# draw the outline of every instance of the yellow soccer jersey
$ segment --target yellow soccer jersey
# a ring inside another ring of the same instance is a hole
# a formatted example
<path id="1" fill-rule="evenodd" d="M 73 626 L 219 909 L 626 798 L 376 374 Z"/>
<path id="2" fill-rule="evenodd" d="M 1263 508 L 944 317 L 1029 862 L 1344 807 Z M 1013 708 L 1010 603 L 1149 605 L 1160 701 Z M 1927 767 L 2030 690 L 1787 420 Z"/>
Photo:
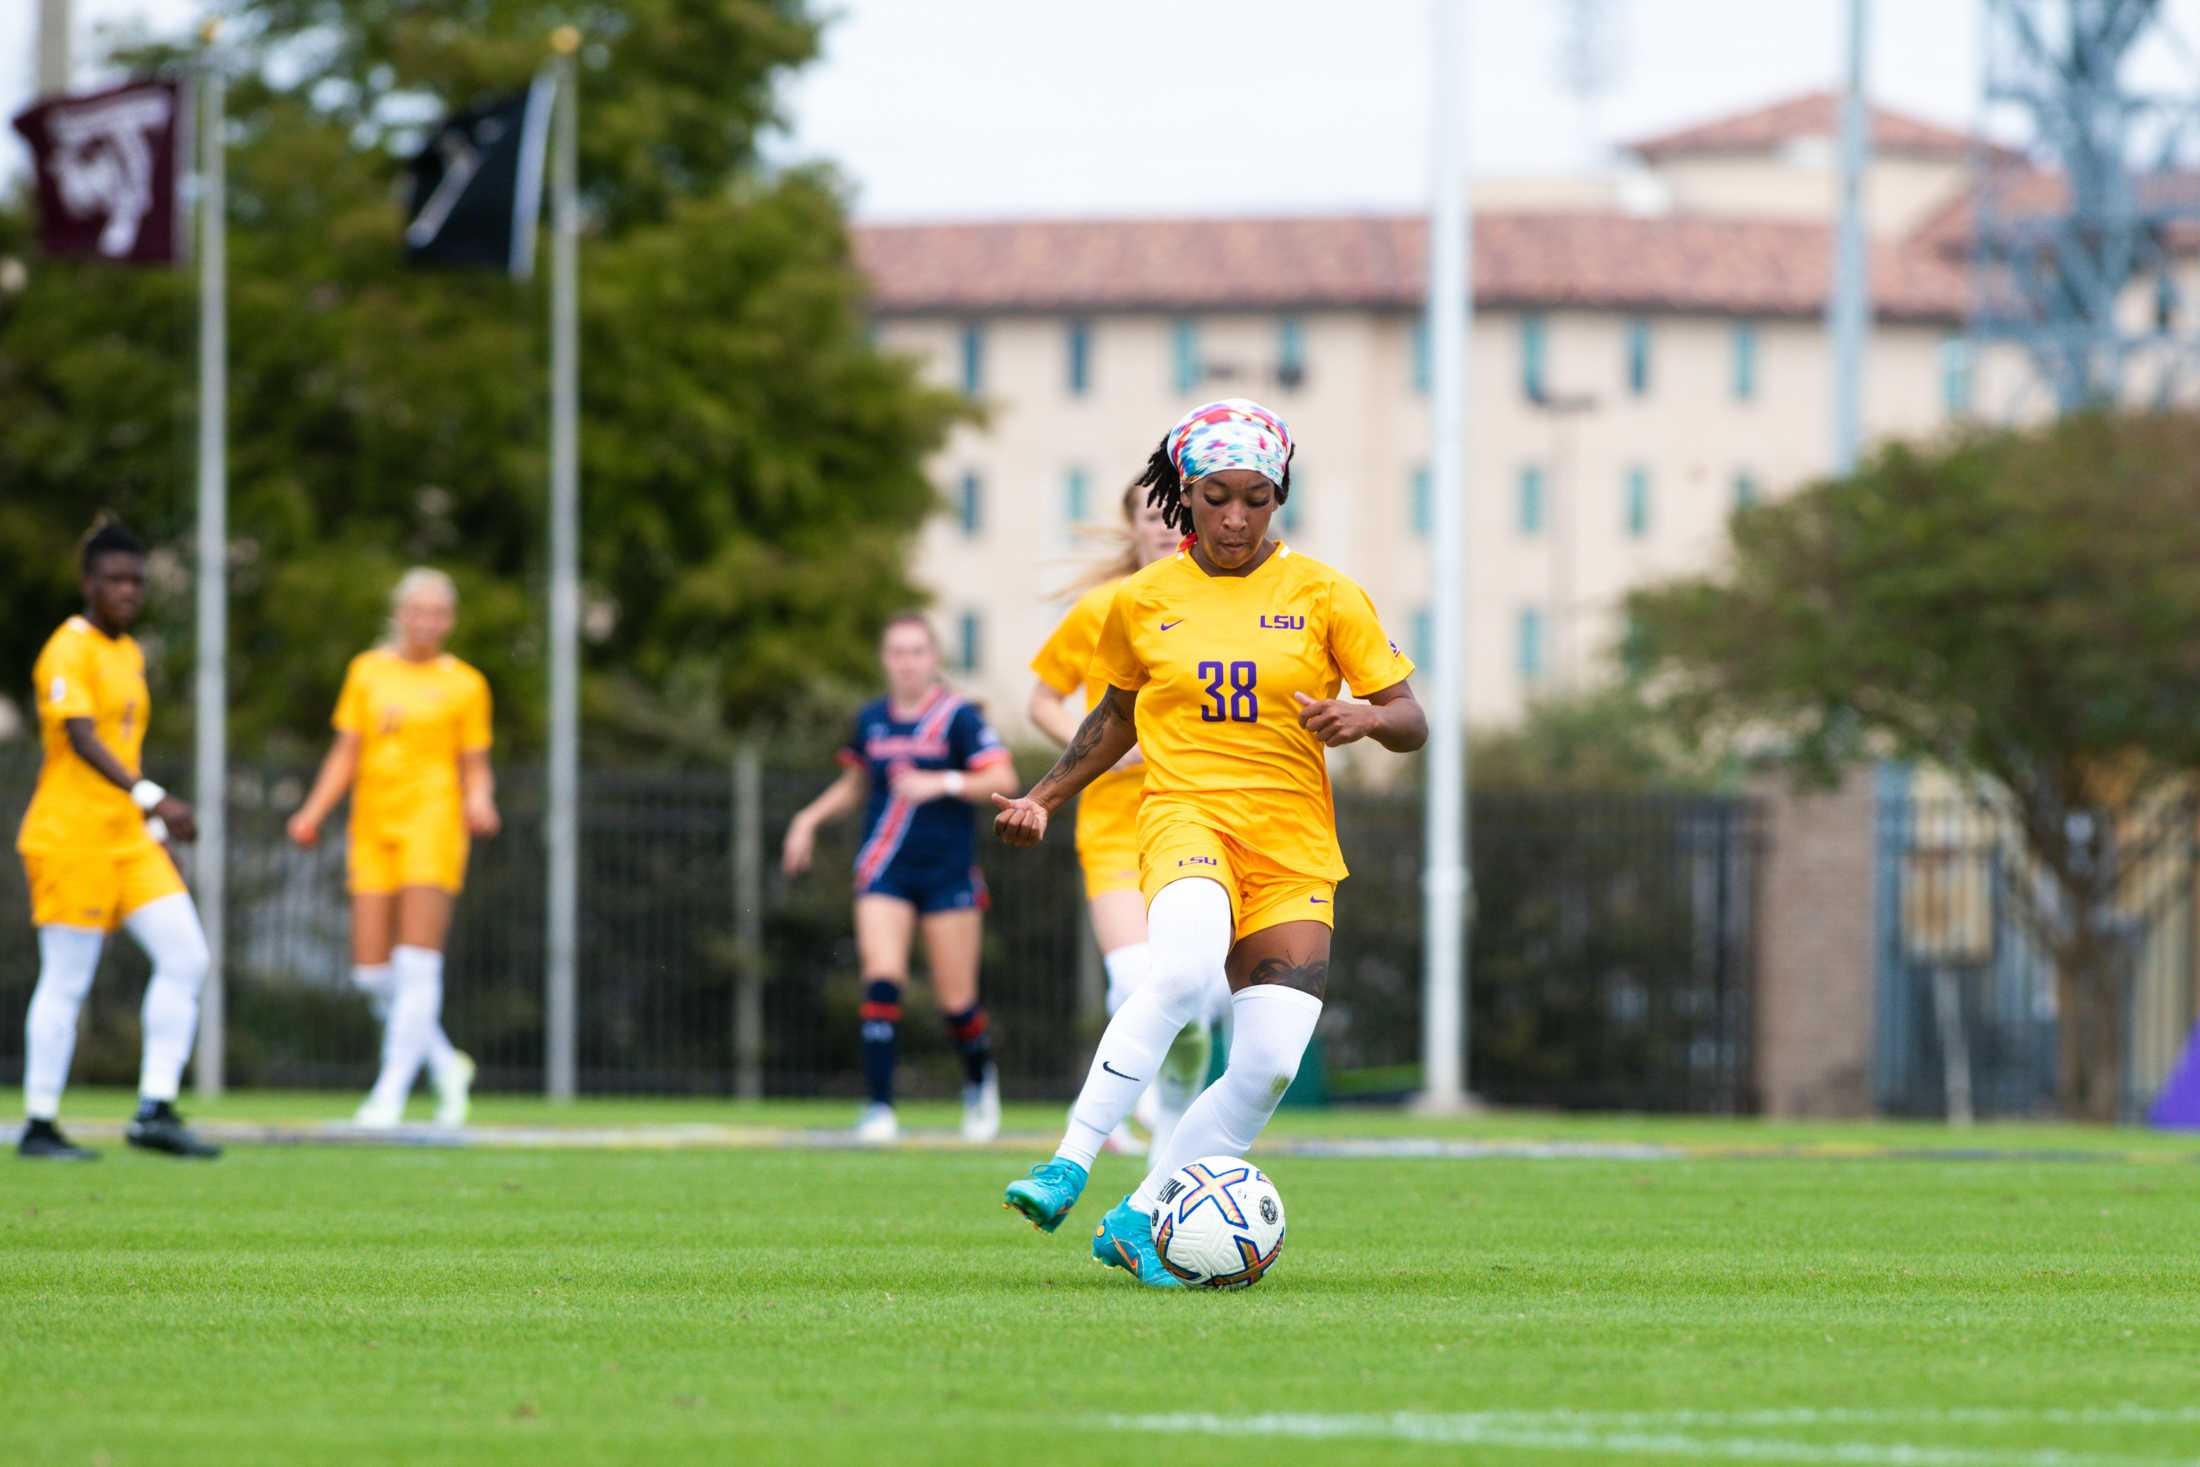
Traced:
<path id="1" fill-rule="evenodd" d="M 1081 686 L 1085 689 L 1084 707 L 1087 712 L 1098 703 L 1108 684 L 1090 671 L 1093 654 L 1117 590 L 1128 577 L 1118 577 L 1096 586 L 1080 596 L 1033 659 L 1030 667 L 1043 684 L 1064 696 Z M 1086 808 L 1105 803 L 1112 808 L 1122 800 L 1110 798 L 1121 792 L 1135 812 L 1135 788 L 1143 777 L 1136 767 L 1104 773 L 1087 787 L 1080 810 L 1081 822 Z"/>
<path id="2" fill-rule="evenodd" d="M 142 649 L 129 635 L 110 638 L 81 616 L 73 616 L 52 635 L 35 663 L 33 677 L 43 749 L 41 771 L 18 837 L 19 850 L 119 850 L 150 841 L 142 815 L 127 794 L 77 755 L 67 739 L 66 722 L 84 717 L 93 720 L 98 740 L 129 772 L 137 773 L 150 709 Z"/>
<path id="3" fill-rule="evenodd" d="M 1387 636 L 1365 591 L 1342 574 L 1281 545 L 1249 576 L 1209 576 L 1187 552 L 1155 563 L 1122 582 L 1101 633 L 1091 671 L 1110 684 L 1138 692 L 1136 726 L 1146 763 L 1141 829 L 1186 818 L 1229 836 L 1293 871 L 1333 880 L 1347 875 L 1338 847 L 1325 749 L 1297 720 L 1297 692 L 1318 700 L 1336 696 L 1342 684 L 1363 695 L 1406 681 L 1414 665 Z"/>
<path id="4" fill-rule="evenodd" d="M 354 828 L 375 831 L 419 820 L 459 820 L 460 813 L 459 755 L 491 747 L 491 697 L 485 678 L 469 664 L 447 654 L 422 664 L 379 647 L 355 657 L 349 667 L 332 722 L 336 730 L 358 734 L 362 742 L 352 799 Z"/>

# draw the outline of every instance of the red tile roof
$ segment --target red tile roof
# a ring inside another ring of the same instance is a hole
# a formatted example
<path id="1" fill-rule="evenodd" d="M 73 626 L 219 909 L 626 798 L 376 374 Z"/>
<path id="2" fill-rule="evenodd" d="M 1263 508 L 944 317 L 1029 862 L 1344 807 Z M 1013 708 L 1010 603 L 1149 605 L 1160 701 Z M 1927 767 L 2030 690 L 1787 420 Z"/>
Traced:
<path id="1" fill-rule="evenodd" d="M 951 224 L 858 226 L 854 234 L 857 259 L 872 281 L 875 307 L 887 313 L 1240 309 L 1329 306 L 1417 309 L 1425 293 L 1425 221 L 1412 215 L 1281 218 L 1033 220 Z M 1772 219 L 1582 213 L 1483 212 L 1474 221 L 1474 292 L 1480 304 L 1808 316 L 1824 310 L 1831 273 L 1832 231 L 1822 224 Z M 1966 300 L 1963 263 L 1938 252 L 1875 244 L 1871 268 L 1875 306 L 1883 319 L 1958 320 Z"/>
<path id="2" fill-rule="evenodd" d="M 1769 152 L 1799 138 L 1838 136 L 1842 93 L 1820 90 L 1744 112 L 1654 135 L 1623 145 L 1623 149 L 1648 159 L 1687 154 Z M 1872 148 L 1883 153 L 1962 160 L 1969 157 L 1976 141 L 1968 134 L 1874 105 L 1868 111 Z"/>

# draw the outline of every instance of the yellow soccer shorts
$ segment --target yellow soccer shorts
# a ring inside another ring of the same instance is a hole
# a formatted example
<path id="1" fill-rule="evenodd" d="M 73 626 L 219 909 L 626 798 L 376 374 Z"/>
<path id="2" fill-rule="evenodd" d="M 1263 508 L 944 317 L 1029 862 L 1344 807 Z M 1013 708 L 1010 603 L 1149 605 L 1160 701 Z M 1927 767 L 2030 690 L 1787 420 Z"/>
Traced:
<path id="1" fill-rule="evenodd" d="M 1141 876 L 1137 823 L 1144 776 L 1136 771 L 1123 771 L 1101 776 L 1079 796 L 1075 837 L 1088 901 L 1108 892 L 1140 890 Z"/>
<path id="2" fill-rule="evenodd" d="M 463 888 L 470 843 L 462 825 L 448 818 L 367 826 L 353 824 L 348 852 L 349 888 L 356 895 L 392 894 L 405 887 L 432 887 L 456 894 Z"/>
<path id="3" fill-rule="evenodd" d="M 1336 882 L 1288 869 L 1262 853 L 1212 829 L 1188 820 L 1171 819 L 1156 823 L 1141 846 L 1141 890 L 1149 907 L 1162 888 L 1179 879 L 1199 876 L 1216 881 L 1230 896 L 1234 917 L 1234 940 L 1241 940 L 1264 929 L 1296 921 L 1316 921 L 1333 928 Z"/>
<path id="4" fill-rule="evenodd" d="M 174 862 L 164 848 L 149 838 L 118 849 L 40 849 L 20 852 L 30 890 L 34 926 L 55 925 L 110 932 L 128 916 L 152 902 L 187 891 Z"/>

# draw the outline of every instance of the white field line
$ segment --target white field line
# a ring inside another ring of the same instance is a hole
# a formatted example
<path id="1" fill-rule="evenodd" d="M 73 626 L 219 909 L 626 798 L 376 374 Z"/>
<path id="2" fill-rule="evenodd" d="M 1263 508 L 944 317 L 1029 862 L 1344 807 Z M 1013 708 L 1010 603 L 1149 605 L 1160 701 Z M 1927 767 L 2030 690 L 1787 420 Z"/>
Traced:
<path id="1" fill-rule="evenodd" d="M 1722 1434 L 1725 1430 L 1787 1426 L 1892 1424 L 2182 1424 L 2200 1419 L 2200 1413 L 2136 1408 L 2062 1412 L 1987 1409 L 1979 1411 L 1819 1411 L 1620 1413 L 1528 1412 L 1343 1414 L 1277 1413 L 1243 1416 L 1194 1413 L 1106 1417 L 1102 1423 L 1117 1430 L 1243 1437 L 1380 1440 L 1431 1446 L 1470 1446 L 1728 1460 L 1838 1464 L 1842 1467 L 2191 1467 L 2200 1457 L 2110 1455 L 2053 1448 L 1939 1446 L 1895 1441 L 1819 1441 Z"/>
<path id="2" fill-rule="evenodd" d="M 846 1130 L 669 1122 L 622 1126 L 481 1126 L 452 1129 L 421 1125 L 366 1129 L 343 1121 L 268 1123 L 208 1119 L 192 1124 L 207 1139 L 229 1144 L 280 1146 L 376 1146 L 485 1149 L 860 1149 L 866 1146 Z M 1276 1138 L 1259 1147 L 1263 1156 L 1476 1160 L 1486 1159 L 1659 1161 L 1684 1159 L 1687 1152 L 1657 1145 L 1514 1141 L 1448 1141 L 1416 1138 L 1335 1140 Z M 949 1129 L 905 1129 L 898 1144 L 901 1149 L 1046 1151 L 1055 1138 L 1036 1134 L 1008 1136 L 976 1148 Z M 103 1141 L 120 1141 L 125 1128 L 122 1122 L 69 1121 L 68 1132 Z M 13 1146 L 21 1128 L 0 1126 L 0 1146 Z"/>

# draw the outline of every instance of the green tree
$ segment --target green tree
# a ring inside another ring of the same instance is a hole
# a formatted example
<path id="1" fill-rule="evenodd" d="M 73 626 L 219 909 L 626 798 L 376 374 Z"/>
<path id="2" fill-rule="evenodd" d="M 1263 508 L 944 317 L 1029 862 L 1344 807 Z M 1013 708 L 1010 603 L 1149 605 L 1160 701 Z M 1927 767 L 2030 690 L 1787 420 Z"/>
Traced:
<path id="1" fill-rule="evenodd" d="M 1938 763 L 2005 801 L 2054 894 L 2026 912 L 2057 964 L 2060 1098 L 2070 1113 L 2101 1119 L 2116 1113 L 2122 1080 L 2120 958 L 2108 921 L 2139 852 L 2117 849 L 2117 835 L 2200 766 L 2200 417 L 2083 414 L 2031 431 L 1980 432 L 1930 447 L 1889 446 L 1853 475 L 1735 516 L 1731 564 L 1720 573 L 1642 591 L 1629 599 L 1661 703 L 1689 729 L 1782 734 L 1802 770 L 1824 777 L 1843 764 L 1887 754 Z"/>
<path id="2" fill-rule="evenodd" d="M 547 343 L 544 282 L 410 270 L 400 262 L 396 194 L 405 155 L 444 109 L 525 86 L 558 23 L 582 27 L 584 684 L 593 750 L 708 749 L 732 730 L 803 717 L 823 689 L 868 675 L 875 627 L 918 595 L 903 569 L 912 537 L 934 504 L 922 464 L 966 406 L 871 347 L 838 184 L 823 168 L 765 170 L 755 148 L 784 72 L 815 55 L 818 27 L 799 0 L 629 0 L 619 5 L 504 0 L 228 0 L 238 77 L 230 94 L 232 734 L 242 755 L 319 743 L 346 658 L 377 635 L 387 590 L 404 564 L 425 559 L 454 571 L 464 600 L 457 651 L 484 666 L 499 697 L 499 736 L 525 751 L 541 735 Z M 69 548 L 97 508 L 114 508 L 156 543 L 156 741 L 173 747 L 188 735 L 193 309 L 186 272 L 125 272 L 35 259 L 22 202 L 0 212 L 0 255 L 30 259 L 30 286 L 0 303 L 0 679 L 21 687 L 40 641 L 76 600 Z"/>

